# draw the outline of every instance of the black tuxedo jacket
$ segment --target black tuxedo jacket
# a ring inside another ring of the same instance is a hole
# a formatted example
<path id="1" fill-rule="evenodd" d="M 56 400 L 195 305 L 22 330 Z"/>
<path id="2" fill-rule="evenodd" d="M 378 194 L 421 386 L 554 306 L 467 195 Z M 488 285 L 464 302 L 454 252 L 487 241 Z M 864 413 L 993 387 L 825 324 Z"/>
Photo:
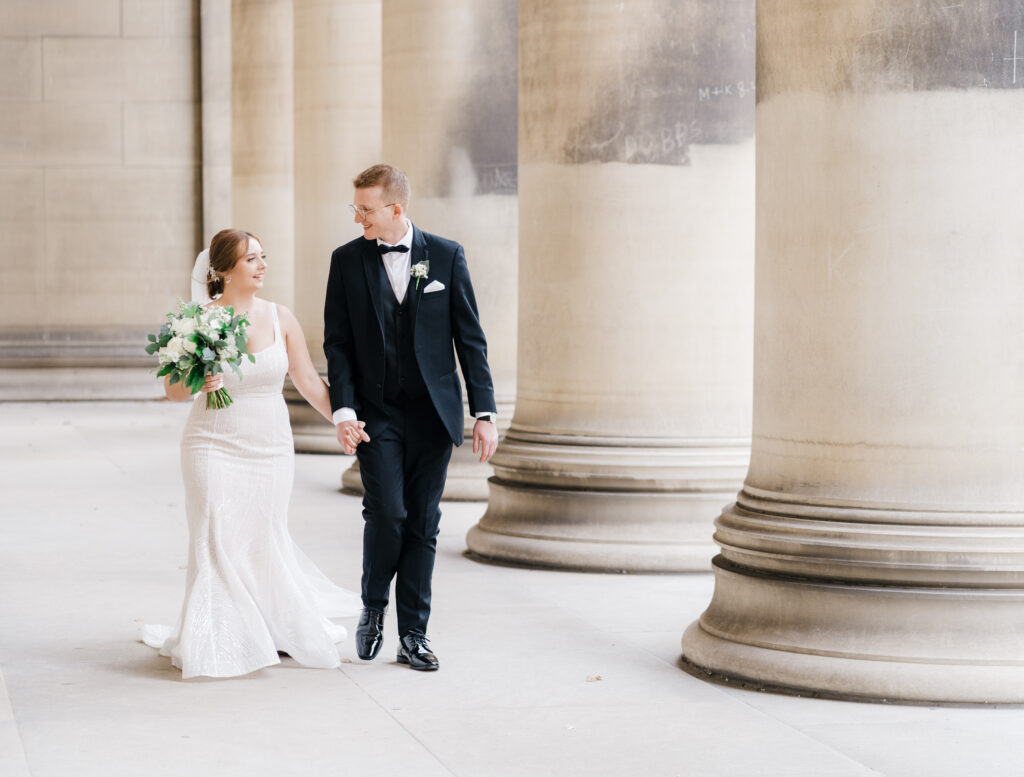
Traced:
<path id="1" fill-rule="evenodd" d="M 429 275 L 418 283 L 412 277 L 406 293 L 413 322 L 413 341 L 416 360 L 431 399 L 454 444 L 463 443 L 464 416 L 461 387 L 455 363 L 456 352 L 465 379 L 471 413 L 496 410 L 492 381 L 486 357 L 486 346 L 463 248 L 458 243 L 414 229 L 411 263 L 429 262 Z M 386 413 L 383 394 L 385 358 L 381 294 L 394 294 L 389 284 L 381 284 L 380 257 L 376 241 L 360 237 L 336 249 L 332 255 L 325 305 L 324 348 L 328 364 L 329 387 L 332 411 L 349 406 L 359 414 L 370 403 Z M 436 280 L 445 288 L 425 295 L 425 288 Z"/>

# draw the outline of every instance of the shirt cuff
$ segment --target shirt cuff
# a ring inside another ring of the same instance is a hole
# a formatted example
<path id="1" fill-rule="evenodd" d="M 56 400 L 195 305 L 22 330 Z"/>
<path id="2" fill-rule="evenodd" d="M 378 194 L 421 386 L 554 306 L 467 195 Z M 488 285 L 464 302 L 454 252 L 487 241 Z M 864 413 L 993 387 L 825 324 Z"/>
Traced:
<path id="1" fill-rule="evenodd" d="M 484 415 L 488 415 L 496 417 L 497 415 L 496 411 L 479 411 L 474 414 L 474 418 L 479 418 Z"/>
<path id="2" fill-rule="evenodd" d="M 348 421 L 357 420 L 357 415 L 353 408 L 342 407 L 335 411 L 332 416 L 332 419 L 335 425 L 337 425 L 343 422 Z"/>

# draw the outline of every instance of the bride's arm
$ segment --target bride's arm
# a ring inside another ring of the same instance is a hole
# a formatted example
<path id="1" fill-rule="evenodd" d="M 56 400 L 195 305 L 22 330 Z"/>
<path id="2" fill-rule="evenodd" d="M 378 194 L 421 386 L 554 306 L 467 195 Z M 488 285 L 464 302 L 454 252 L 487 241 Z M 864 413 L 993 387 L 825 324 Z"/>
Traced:
<path id="1" fill-rule="evenodd" d="M 308 403 L 333 425 L 332 415 L 328 387 L 315 368 L 308 350 L 300 324 L 291 311 L 282 305 L 277 305 L 282 332 L 285 338 L 289 365 L 288 373 L 295 387 Z"/>

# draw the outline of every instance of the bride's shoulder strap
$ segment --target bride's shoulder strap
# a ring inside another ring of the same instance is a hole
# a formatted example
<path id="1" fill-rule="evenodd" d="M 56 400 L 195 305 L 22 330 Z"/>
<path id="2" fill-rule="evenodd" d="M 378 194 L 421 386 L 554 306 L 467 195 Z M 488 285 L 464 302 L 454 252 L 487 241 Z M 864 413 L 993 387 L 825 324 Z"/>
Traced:
<path id="1" fill-rule="evenodd" d="M 279 318 L 278 307 L 277 303 L 270 301 L 275 337 L 275 342 L 281 338 L 281 331 Z"/>

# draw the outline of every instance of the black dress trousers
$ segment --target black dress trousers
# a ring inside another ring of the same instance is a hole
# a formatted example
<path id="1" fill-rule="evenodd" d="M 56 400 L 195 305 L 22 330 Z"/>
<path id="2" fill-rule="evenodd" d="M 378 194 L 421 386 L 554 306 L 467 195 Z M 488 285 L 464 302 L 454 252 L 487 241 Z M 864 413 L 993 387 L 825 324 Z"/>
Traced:
<path id="1" fill-rule="evenodd" d="M 361 443 L 356 451 L 364 489 L 363 507 L 364 527 L 362 598 L 365 607 L 382 609 L 388 605 L 391 580 L 396 577 L 395 594 L 399 636 L 414 632 L 425 635 L 430 612 L 431 586 L 440 516 L 439 507 L 453 444 L 429 396 L 412 399 L 401 393 L 396 399 L 385 402 L 385 410 L 368 405 L 364 412 L 369 443 Z"/>

